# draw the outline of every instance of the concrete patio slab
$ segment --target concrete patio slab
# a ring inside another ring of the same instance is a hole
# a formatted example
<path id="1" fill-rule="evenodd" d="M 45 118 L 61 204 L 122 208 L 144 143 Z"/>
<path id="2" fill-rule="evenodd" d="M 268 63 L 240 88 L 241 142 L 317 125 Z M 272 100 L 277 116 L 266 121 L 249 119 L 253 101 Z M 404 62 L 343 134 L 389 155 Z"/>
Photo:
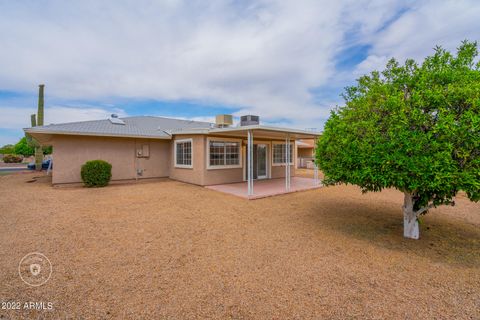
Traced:
<path id="1" fill-rule="evenodd" d="M 206 186 L 206 188 L 226 193 L 251 200 L 268 197 L 284 194 L 301 191 L 314 189 L 322 187 L 320 182 L 316 184 L 314 179 L 302 177 L 291 177 L 291 183 L 289 192 L 285 188 L 285 179 L 283 178 L 263 180 L 258 180 L 254 181 L 254 193 L 251 197 L 247 195 L 248 187 L 246 182 L 237 183 Z"/>

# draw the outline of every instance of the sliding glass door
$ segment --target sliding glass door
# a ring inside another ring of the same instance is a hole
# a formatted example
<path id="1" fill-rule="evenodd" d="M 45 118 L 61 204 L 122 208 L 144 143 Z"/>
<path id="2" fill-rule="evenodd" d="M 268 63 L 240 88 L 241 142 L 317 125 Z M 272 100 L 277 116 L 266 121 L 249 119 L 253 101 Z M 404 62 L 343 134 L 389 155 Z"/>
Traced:
<path id="1" fill-rule="evenodd" d="M 266 179 L 267 177 L 267 145 L 265 144 L 258 144 L 257 146 L 256 144 L 257 162 L 257 179 Z"/>

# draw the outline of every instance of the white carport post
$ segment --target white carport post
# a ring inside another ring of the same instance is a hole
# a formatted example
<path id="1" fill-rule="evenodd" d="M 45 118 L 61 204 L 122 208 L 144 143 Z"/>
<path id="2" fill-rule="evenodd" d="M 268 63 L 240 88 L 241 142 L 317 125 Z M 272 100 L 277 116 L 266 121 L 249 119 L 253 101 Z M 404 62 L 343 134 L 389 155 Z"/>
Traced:
<path id="1" fill-rule="evenodd" d="M 253 134 L 251 130 L 248 130 L 247 149 L 247 174 L 248 192 L 248 196 L 254 195 L 253 194 Z"/>
<path id="2" fill-rule="evenodd" d="M 286 191 L 289 191 L 290 189 L 290 151 L 289 153 L 290 147 L 290 138 L 288 134 L 287 135 L 285 141 L 285 183 Z"/>
<path id="3" fill-rule="evenodd" d="M 319 183 L 318 167 L 314 160 L 314 184 L 316 185 L 320 184 Z"/>

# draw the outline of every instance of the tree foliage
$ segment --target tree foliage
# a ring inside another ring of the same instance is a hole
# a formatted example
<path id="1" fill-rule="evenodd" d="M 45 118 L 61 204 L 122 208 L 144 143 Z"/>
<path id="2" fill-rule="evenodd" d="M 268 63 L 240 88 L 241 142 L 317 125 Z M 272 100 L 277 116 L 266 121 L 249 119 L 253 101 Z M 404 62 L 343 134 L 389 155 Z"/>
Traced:
<path id="1" fill-rule="evenodd" d="M 435 53 L 420 64 L 408 59 L 402 66 L 394 59 L 390 60 L 383 72 L 373 72 L 358 79 L 356 85 L 346 88 L 344 94 L 345 106 L 337 108 L 326 123 L 323 134 L 317 143 L 316 160 L 326 177 L 325 184 L 345 183 L 359 185 L 363 191 L 379 191 L 385 188 L 394 188 L 413 195 L 415 211 L 420 214 L 427 212 L 428 208 L 442 204 L 453 204 L 453 198 L 462 189 L 472 201 L 480 200 L 480 63 L 475 61 L 478 54 L 477 43 L 463 41 L 455 55 L 439 47 L 435 47 Z"/>
<path id="2" fill-rule="evenodd" d="M 52 154 L 53 150 L 53 147 L 51 146 L 43 146 L 42 149 L 44 155 L 47 155 Z"/>
<path id="3" fill-rule="evenodd" d="M 14 153 L 17 154 L 23 155 L 25 157 L 31 156 L 33 155 L 35 150 L 34 147 L 29 144 L 26 137 L 24 137 L 20 139 L 20 140 L 14 147 Z"/>
<path id="4" fill-rule="evenodd" d="M 2 146 L 0 149 L 0 154 L 10 154 L 14 153 L 14 145 L 10 144 L 9 144 Z"/>

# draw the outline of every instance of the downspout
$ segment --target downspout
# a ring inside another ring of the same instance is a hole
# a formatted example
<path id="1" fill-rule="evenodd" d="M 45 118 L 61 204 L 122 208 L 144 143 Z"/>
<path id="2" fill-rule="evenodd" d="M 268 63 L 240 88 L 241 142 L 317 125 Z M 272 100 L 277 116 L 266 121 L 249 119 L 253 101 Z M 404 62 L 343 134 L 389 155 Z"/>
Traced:
<path id="1" fill-rule="evenodd" d="M 248 192 L 248 196 L 253 195 L 253 167 L 252 169 L 253 163 L 253 134 L 251 130 L 248 130 L 247 147 L 247 176 Z"/>

